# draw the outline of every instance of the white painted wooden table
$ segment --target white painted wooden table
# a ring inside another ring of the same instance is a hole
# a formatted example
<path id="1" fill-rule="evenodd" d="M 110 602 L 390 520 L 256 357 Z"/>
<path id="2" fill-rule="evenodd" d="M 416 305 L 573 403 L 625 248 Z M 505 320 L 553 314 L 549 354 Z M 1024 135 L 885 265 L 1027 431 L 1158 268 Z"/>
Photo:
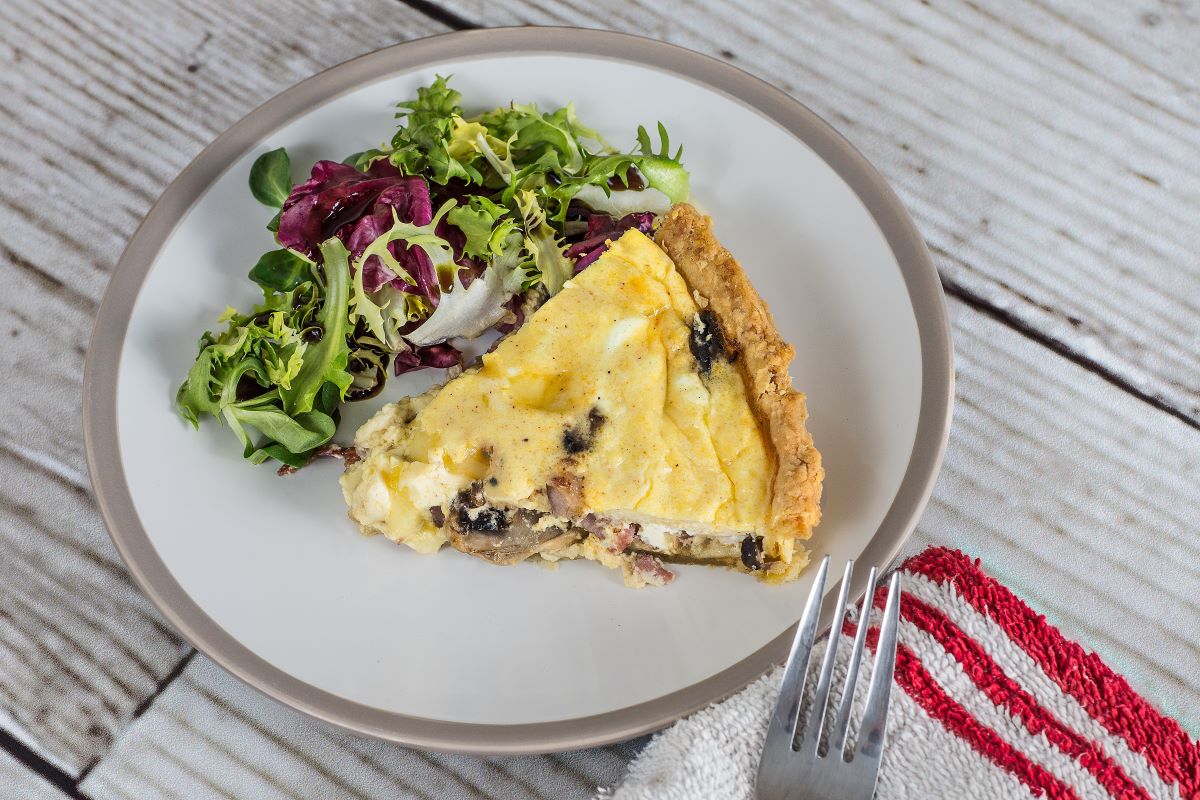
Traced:
<path id="1" fill-rule="evenodd" d="M 581 798 L 616 780 L 641 743 L 550 757 L 478 759 L 408 751 L 330 730 L 257 695 L 191 651 L 132 586 L 99 520 L 84 469 L 80 431 L 80 375 L 92 314 L 122 245 L 162 188 L 214 135 L 268 97 L 323 68 L 377 47 L 454 28 L 535 23 L 610 27 L 660 38 L 726 59 L 782 87 L 835 124 L 893 182 L 930 243 L 949 298 L 958 362 L 958 400 L 945 471 L 912 548 L 934 541 L 964 547 L 1067 632 L 1093 647 L 1196 736 L 1200 730 L 1200 377 L 1200 7 L 1186 0 L 996 0 L 700 2 L 678 16 L 647 0 L 464 0 L 460 2 L 336 0 L 171 3 L 8 0 L 0 6 L 0 636 L 0 798 L 413 797 Z"/>

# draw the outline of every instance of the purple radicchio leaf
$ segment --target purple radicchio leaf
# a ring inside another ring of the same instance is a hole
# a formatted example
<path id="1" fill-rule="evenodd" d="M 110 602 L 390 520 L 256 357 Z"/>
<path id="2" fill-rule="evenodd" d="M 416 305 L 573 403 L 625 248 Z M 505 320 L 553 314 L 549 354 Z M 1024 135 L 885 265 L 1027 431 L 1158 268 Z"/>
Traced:
<path id="1" fill-rule="evenodd" d="M 573 270 L 577 274 L 596 260 L 607 249 L 609 242 L 616 239 L 627 230 L 636 229 L 647 235 L 651 232 L 655 217 L 654 212 L 633 212 L 617 220 L 607 214 L 593 213 L 588 217 L 587 226 L 583 239 L 571 245 L 565 252 L 566 257 L 577 259 Z"/>
<path id="2" fill-rule="evenodd" d="M 280 244 L 315 259 L 321 242 L 334 235 L 341 239 L 354 258 L 358 258 L 370 243 L 391 228 L 394 217 L 418 225 L 429 224 L 433 215 L 428 185 L 422 177 L 404 175 L 387 161 L 376 161 L 364 173 L 348 165 L 330 161 L 318 161 L 313 167 L 309 180 L 295 187 L 283 205 L 278 232 Z M 376 258 L 371 258 L 364 266 L 363 283 L 366 290 L 373 293 L 390 281 L 396 289 L 423 295 L 435 303 L 437 297 L 436 276 L 427 256 L 420 249 L 409 248 L 401 242 L 393 242 L 389 247 L 394 257 L 416 282 L 416 287 L 403 280 Z"/>
<path id="3" fill-rule="evenodd" d="M 463 355 L 459 350 L 448 343 L 444 342 L 414 349 L 410 347 L 397 353 L 394 358 L 394 371 L 397 376 L 412 371 L 430 367 L 441 368 L 447 368 L 461 365 L 463 361 Z"/>
<path id="4" fill-rule="evenodd" d="M 495 330 L 503 336 L 508 334 L 516 330 L 522 326 L 525 320 L 524 305 L 525 296 L 522 294 L 517 293 L 506 304 L 507 309 L 513 316 L 512 322 L 501 322 L 495 325 Z"/>

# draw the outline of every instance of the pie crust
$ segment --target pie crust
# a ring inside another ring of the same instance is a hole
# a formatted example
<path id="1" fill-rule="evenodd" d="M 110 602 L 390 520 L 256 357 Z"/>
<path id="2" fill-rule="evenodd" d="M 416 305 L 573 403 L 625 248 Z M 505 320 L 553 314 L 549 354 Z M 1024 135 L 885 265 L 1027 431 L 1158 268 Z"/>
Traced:
<path id="1" fill-rule="evenodd" d="M 820 456 L 806 427 L 807 413 L 805 395 L 794 390 L 788 368 L 796 351 L 781 338 L 766 304 L 753 287 L 735 257 L 714 237 L 711 218 L 688 204 L 678 204 L 665 215 L 655 235 L 656 242 L 669 255 L 690 288 L 703 299 L 714 314 L 726 342 L 731 343 L 738 353 L 737 362 L 745 382 L 751 404 L 774 454 L 777 463 L 771 502 L 772 523 L 778 533 L 791 532 L 794 537 L 807 539 L 820 518 L 820 500 L 824 475 Z"/>

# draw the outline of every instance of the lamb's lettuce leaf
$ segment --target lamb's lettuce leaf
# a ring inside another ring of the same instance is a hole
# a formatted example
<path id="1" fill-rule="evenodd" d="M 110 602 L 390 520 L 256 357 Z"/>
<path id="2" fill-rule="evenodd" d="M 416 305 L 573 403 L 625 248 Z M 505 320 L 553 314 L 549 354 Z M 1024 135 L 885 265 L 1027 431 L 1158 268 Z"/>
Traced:
<path id="1" fill-rule="evenodd" d="M 252 195 L 260 202 L 271 207 L 280 208 L 292 190 L 291 168 L 289 156 L 285 148 L 278 148 L 260 155 L 253 164 L 250 171 L 249 184 Z"/>

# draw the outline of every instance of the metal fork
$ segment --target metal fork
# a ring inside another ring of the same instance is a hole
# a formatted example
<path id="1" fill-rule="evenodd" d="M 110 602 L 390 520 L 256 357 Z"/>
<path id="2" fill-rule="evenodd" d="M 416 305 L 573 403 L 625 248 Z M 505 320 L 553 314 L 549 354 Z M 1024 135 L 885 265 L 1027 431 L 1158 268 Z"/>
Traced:
<path id="1" fill-rule="evenodd" d="M 869 800 L 874 794 L 885 738 L 887 714 L 894 668 L 899 615 L 900 573 L 892 575 L 876 651 L 876 658 L 856 747 L 847 753 L 848 723 L 874 595 L 877 570 L 871 567 L 858 628 L 848 664 L 845 687 L 829 733 L 827 754 L 820 750 L 838 643 L 844 622 L 850 583 L 853 575 L 853 561 L 847 563 L 836 604 L 829 643 L 821 667 L 808 720 L 798 729 L 799 715 L 812 648 L 818 624 L 830 558 L 825 556 L 819 567 L 792 645 L 775 711 L 768 728 L 758 772 L 756 796 L 760 800 Z"/>

